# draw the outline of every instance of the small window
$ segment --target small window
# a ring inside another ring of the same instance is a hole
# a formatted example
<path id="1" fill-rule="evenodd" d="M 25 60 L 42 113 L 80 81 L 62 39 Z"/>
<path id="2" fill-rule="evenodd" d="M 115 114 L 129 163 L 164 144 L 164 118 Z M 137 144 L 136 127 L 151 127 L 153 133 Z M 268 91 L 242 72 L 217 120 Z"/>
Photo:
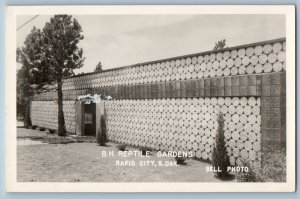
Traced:
<path id="1" fill-rule="evenodd" d="M 92 122 L 92 114 L 88 113 L 85 113 L 85 124 L 91 124 Z"/>

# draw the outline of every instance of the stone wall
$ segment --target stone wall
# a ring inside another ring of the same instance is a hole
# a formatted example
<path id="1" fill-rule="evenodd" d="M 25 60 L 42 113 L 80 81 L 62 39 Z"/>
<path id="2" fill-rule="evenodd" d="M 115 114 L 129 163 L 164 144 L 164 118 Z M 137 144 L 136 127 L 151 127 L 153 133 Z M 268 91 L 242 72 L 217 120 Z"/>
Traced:
<path id="1" fill-rule="evenodd" d="M 123 140 L 132 144 L 148 145 L 155 148 L 166 147 L 183 147 L 169 138 L 181 134 L 180 139 L 185 140 L 186 148 L 192 148 L 200 158 L 210 158 L 211 148 L 211 141 L 213 137 L 215 127 L 206 127 L 204 122 L 216 124 L 215 114 L 221 109 L 219 104 L 215 104 L 223 101 L 228 103 L 228 107 L 223 109 L 223 113 L 226 117 L 227 128 L 231 128 L 227 133 L 228 152 L 231 156 L 231 163 L 240 164 L 242 158 L 248 157 L 254 162 L 260 162 L 261 147 L 268 146 L 279 149 L 285 145 L 286 134 L 285 119 L 286 106 L 285 104 L 286 84 L 285 80 L 286 76 L 285 69 L 286 65 L 285 54 L 286 49 L 285 39 L 274 40 L 250 44 L 215 51 L 211 51 L 150 62 L 104 71 L 100 73 L 85 74 L 65 79 L 63 86 L 64 99 L 67 103 L 74 102 L 76 96 L 91 93 L 103 94 L 112 96 L 115 101 L 108 102 L 105 108 L 107 112 L 108 134 L 110 139 L 118 142 Z M 54 101 L 57 97 L 56 91 L 50 91 L 33 96 L 32 108 L 33 124 L 50 128 L 56 127 L 56 117 L 57 113 Z M 163 117 L 161 129 L 157 130 L 155 125 L 143 124 L 143 127 L 137 126 L 126 128 L 122 125 L 138 125 L 127 114 L 146 114 L 150 121 L 159 122 Z M 67 105 L 71 117 L 67 116 L 68 120 L 67 124 L 69 132 L 76 133 L 74 125 L 75 117 L 74 107 Z M 199 126 L 188 126 L 184 128 L 177 129 L 178 125 L 182 123 L 185 114 L 192 115 L 194 123 Z M 184 112 L 183 117 L 175 111 L 185 103 L 192 101 L 195 105 L 183 108 Z M 168 110 L 171 115 L 164 116 L 166 103 L 168 107 L 172 106 L 172 111 Z M 148 111 L 144 113 L 144 108 L 132 109 L 135 105 L 139 107 L 145 107 Z M 153 137 L 152 133 L 156 131 L 160 134 Z M 254 102 L 255 106 L 250 106 L 249 101 Z M 200 104 L 204 101 L 214 104 Z M 152 106 L 157 111 L 148 110 Z M 241 126 L 241 121 L 248 122 Z M 202 120 L 206 116 L 210 120 Z M 174 115 L 179 118 L 172 120 Z M 209 146 L 205 141 L 209 140 Z M 233 126 L 231 121 L 235 121 Z M 197 110 L 201 111 L 194 114 Z M 200 136 L 202 132 L 204 136 Z"/>
<path id="2" fill-rule="evenodd" d="M 32 101 L 31 108 L 31 116 L 32 124 L 40 127 L 44 127 L 48 129 L 57 130 L 58 128 L 58 104 L 54 101 Z M 72 133 L 70 134 L 75 134 L 75 112 L 74 101 L 64 101 L 63 106 L 65 121 L 66 128 L 67 132 Z"/>
<path id="3" fill-rule="evenodd" d="M 206 160 L 211 160 L 214 141 L 217 131 L 218 126 L 217 119 L 219 113 L 222 112 L 225 120 L 225 135 L 228 154 L 232 165 L 242 165 L 242 162 L 249 159 L 254 165 L 260 165 L 261 155 L 261 118 L 260 111 L 261 101 L 259 97 L 232 97 L 219 97 L 217 98 L 214 97 L 210 98 L 189 98 L 171 99 L 127 100 L 108 101 L 105 106 L 106 111 L 108 139 L 113 141 L 141 147 L 142 146 L 153 148 L 157 150 L 184 150 L 193 151 L 197 157 Z"/>

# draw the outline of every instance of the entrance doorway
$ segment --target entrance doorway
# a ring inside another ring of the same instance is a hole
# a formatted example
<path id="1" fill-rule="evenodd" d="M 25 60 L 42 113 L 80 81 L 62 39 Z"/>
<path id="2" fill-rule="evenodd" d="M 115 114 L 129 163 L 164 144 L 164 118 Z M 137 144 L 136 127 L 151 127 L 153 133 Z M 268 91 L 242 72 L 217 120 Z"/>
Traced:
<path id="1" fill-rule="evenodd" d="M 84 135 L 91 136 L 96 136 L 96 105 L 95 103 L 91 103 L 89 104 L 84 104 Z"/>

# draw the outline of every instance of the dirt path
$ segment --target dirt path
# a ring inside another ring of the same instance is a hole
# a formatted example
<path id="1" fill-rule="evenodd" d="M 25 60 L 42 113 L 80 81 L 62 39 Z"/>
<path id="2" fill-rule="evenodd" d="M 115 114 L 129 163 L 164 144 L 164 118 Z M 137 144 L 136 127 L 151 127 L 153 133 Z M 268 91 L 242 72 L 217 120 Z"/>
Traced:
<path id="1" fill-rule="evenodd" d="M 132 156 L 126 158 L 118 155 L 118 150 L 115 143 L 110 143 L 105 147 L 99 146 L 95 143 L 71 143 L 67 144 L 49 144 L 22 146 L 17 146 L 17 181 L 24 181 L 57 182 L 215 182 L 220 180 L 214 177 L 213 172 L 206 172 L 206 166 L 210 166 L 210 164 L 189 158 L 186 165 L 172 166 L 159 166 L 159 161 L 170 164 L 174 162 L 174 158 L 158 157 L 156 152 L 152 151 L 150 157 L 138 157 Z M 115 166 L 118 160 L 120 164 L 127 160 L 130 162 L 134 162 L 136 166 Z M 102 157 L 103 151 L 114 153 L 114 157 Z M 156 166 L 152 165 L 146 166 L 144 161 L 154 161 Z M 127 148 L 128 151 L 136 151 L 136 148 Z M 142 167 L 139 163 L 143 163 Z"/>

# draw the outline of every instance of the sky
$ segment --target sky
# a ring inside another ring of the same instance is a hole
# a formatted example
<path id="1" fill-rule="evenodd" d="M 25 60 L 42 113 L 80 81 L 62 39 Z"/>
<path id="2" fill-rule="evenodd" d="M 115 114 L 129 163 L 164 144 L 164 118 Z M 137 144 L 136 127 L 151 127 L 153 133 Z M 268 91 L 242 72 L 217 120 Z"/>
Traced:
<path id="1" fill-rule="evenodd" d="M 286 36 L 285 23 L 285 15 L 201 15 L 197 15 L 73 15 L 78 21 L 82 27 L 83 31 L 84 39 L 80 41 L 79 45 L 83 50 L 85 59 L 84 66 L 80 69 L 76 70 L 75 73 L 84 72 L 92 72 L 98 62 L 102 63 L 103 69 L 107 69 L 135 64 L 150 61 L 178 56 L 212 50 L 216 41 L 224 39 L 229 47 L 278 38 Z M 22 47 L 26 37 L 34 26 L 38 28 L 42 29 L 52 16 L 46 15 L 40 15 L 22 27 L 17 32 L 17 47 Z M 35 15 L 17 16 L 17 28 L 31 19 Z"/>

